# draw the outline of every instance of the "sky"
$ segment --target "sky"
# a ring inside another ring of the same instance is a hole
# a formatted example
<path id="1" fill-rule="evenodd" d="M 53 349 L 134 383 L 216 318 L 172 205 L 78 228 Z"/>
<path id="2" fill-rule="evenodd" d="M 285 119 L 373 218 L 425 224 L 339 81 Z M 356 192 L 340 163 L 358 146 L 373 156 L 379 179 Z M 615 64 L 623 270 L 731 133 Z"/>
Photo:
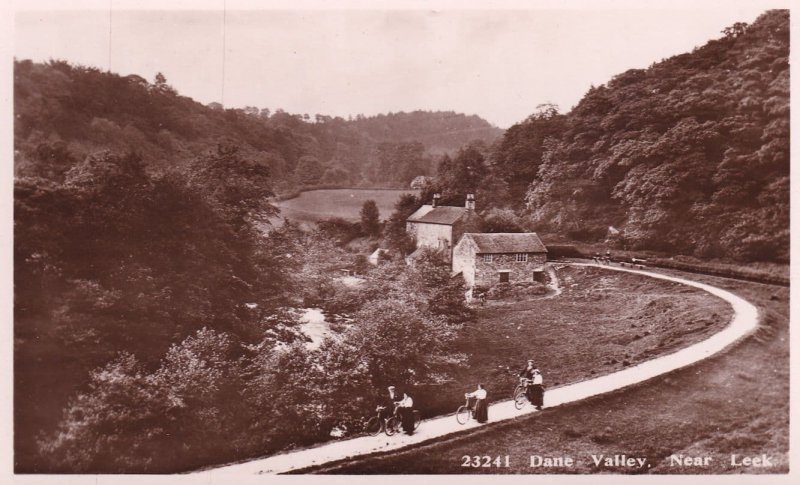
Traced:
<path id="1" fill-rule="evenodd" d="M 569 2 L 560 4 L 506 3 L 500 8 L 422 8 L 428 4 L 412 3 L 416 8 L 374 10 L 354 9 L 321 10 L 313 8 L 286 9 L 290 4 L 278 2 L 275 9 L 229 0 L 203 2 L 202 9 L 186 10 L 186 2 L 171 3 L 167 0 L 136 7 L 121 0 L 73 1 L 70 8 L 34 8 L 21 3 L 15 11 L 14 57 L 39 61 L 61 59 L 122 74 L 137 74 L 151 81 L 161 71 L 174 88 L 202 103 L 221 102 L 227 107 L 281 108 L 289 112 L 341 116 L 417 110 L 451 110 L 480 116 L 502 129 L 526 118 L 542 103 L 556 103 L 564 113 L 577 103 L 591 85 L 600 85 L 630 68 L 644 68 L 666 57 L 688 51 L 720 35 L 722 29 L 738 21 L 751 22 L 766 9 L 761 3 L 730 3 L 727 8 L 690 8 L 693 3 L 654 3 L 662 8 L 619 8 L 619 2 L 580 10 Z"/>

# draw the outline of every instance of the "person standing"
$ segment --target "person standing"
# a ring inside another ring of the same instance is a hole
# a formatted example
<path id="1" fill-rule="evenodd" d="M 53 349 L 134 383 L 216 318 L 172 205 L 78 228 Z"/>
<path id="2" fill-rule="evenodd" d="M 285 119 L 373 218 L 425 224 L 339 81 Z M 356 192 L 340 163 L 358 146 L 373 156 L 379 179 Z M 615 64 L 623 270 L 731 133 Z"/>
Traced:
<path id="1" fill-rule="evenodd" d="M 488 421 L 487 392 L 482 384 L 478 384 L 477 390 L 471 393 L 467 393 L 465 397 L 476 398 L 475 408 L 474 406 L 473 416 L 476 421 L 480 423 L 484 423 Z"/>
<path id="2" fill-rule="evenodd" d="M 380 414 L 379 414 L 382 419 L 387 419 L 394 414 L 396 406 L 396 402 L 400 400 L 400 398 L 397 394 L 395 386 L 390 386 L 387 388 L 388 392 L 388 399 L 386 399 L 380 407 Z"/>
<path id="3" fill-rule="evenodd" d="M 403 397 L 397 404 L 403 430 L 408 435 L 412 435 L 414 431 L 413 401 L 413 400 L 407 393 L 403 393 Z"/>
<path id="4" fill-rule="evenodd" d="M 533 360 L 529 359 L 525 368 L 519 372 L 519 377 L 526 379 L 525 388 L 525 394 L 529 401 L 532 402 L 531 385 L 533 377 L 534 370 L 537 370 Z"/>
<path id="5" fill-rule="evenodd" d="M 530 398 L 531 403 L 535 406 L 537 410 L 541 410 L 543 405 L 543 397 L 544 393 L 543 382 L 543 377 L 539 369 L 534 369 L 533 374 L 531 388 Z"/>

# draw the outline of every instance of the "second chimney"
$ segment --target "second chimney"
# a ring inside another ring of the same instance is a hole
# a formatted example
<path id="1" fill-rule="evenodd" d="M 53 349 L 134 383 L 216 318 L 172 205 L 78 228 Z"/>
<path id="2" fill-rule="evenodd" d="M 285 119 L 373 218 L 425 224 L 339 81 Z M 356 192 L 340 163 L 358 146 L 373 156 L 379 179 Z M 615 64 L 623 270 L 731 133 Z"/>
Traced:
<path id="1" fill-rule="evenodd" d="M 474 211 L 475 209 L 475 201 L 474 194 L 467 194 L 466 198 L 465 207 L 468 210 Z"/>
<path id="2" fill-rule="evenodd" d="M 436 208 L 438 205 L 441 195 L 437 193 L 436 192 L 433 196 L 432 204 L 432 208 Z"/>

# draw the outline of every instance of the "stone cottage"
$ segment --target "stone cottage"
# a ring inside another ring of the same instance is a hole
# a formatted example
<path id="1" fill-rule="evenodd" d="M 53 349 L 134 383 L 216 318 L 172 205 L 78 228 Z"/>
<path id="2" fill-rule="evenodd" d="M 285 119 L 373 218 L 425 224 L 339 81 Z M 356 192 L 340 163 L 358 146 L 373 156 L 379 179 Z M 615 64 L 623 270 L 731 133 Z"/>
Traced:
<path id="1" fill-rule="evenodd" d="M 406 230 L 415 239 L 417 249 L 428 248 L 441 251 L 447 261 L 451 261 L 453 244 L 466 232 L 476 232 L 480 230 L 480 219 L 475 210 L 475 199 L 473 194 L 467 195 L 464 207 L 439 206 L 440 194 L 435 194 L 431 205 L 424 205 L 407 218 L 406 225 Z M 413 252 L 411 256 L 413 260 Z"/>
<path id="2" fill-rule="evenodd" d="M 531 282 L 536 281 L 545 282 L 544 272 L 548 251 L 536 233 L 465 233 L 454 247 L 452 258 L 452 269 L 454 274 L 462 274 L 467 288 L 482 287 L 487 288 L 499 283 Z"/>

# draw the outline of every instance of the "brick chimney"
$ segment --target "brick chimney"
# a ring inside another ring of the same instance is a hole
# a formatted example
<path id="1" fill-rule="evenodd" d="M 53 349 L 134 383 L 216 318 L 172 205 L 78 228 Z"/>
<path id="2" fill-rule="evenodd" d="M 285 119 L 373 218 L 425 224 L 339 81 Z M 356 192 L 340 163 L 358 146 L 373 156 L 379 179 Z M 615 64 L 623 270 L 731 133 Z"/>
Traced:
<path id="1" fill-rule="evenodd" d="M 465 207 L 467 210 L 474 211 L 475 209 L 475 199 L 474 194 L 467 194 L 466 198 Z"/>
<path id="2" fill-rule="evenodd" d="M 432 208 L 436 208 L 438 205 L 441 196 L 439 193 L 435 193 L 433 196 L 432 204 Z"/>

